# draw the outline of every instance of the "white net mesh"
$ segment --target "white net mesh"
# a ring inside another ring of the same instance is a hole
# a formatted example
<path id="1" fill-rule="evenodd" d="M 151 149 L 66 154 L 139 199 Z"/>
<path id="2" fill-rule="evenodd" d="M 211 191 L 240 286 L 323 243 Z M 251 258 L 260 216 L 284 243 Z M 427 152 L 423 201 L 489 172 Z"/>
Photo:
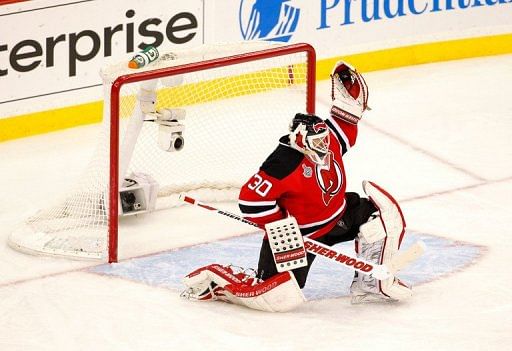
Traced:
<path id="1" fill-rule="evenodd" d="M 236 199 L 239 187 L 255 172 L 268 154 L 276 147 L 279 137 L 286 134 L 289 122 L 295 113 L 306 111 L 307 54 L 302 53 L 279 55 L 237 64 L 211 65 L 200 70 L 183 73 L 176 77 L 126 84 L 122 86 L 119 105 L 120 123 L 120 178 L 136 173 L 149 174 L 159 185 L 157 209 L 179 205 L 178 195 L 183 192 L 196 195 L 204 201 Z M 105 68 L 102 73 L 105 85 L 104 127 L 93 159 L 70 193 L 55 206 L 41 211 L 26 221 L 10 238 L 11 246 L 28 252 L 89 258 L 104 258 L 107 250 L 108 224 L 108 199 L 110 124 L 110 86 L 118 76 L 134 73 L 125 63 Z M 156 109 L 169 108 L 186 110 L 186 118 L 180 122 L 186 127 L 183 133 L 185 143 L 182 151 L 168 152 L 158 147 L 159 123 L 140 121 L 144 117 L 137 102 L 141 87 L 157 91 Z M 260 43 L 208 46 L 165 54 L 154 64 L 136 71 L 138 73 L 236 55 L 263 49 L 278 48 L 278 44 Z"/>

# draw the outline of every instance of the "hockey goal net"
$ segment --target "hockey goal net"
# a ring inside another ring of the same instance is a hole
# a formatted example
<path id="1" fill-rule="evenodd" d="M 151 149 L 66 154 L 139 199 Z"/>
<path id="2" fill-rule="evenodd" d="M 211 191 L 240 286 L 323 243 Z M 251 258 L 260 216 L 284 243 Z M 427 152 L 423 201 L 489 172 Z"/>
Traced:
<path id="1" fill-rule="evenodd" d="M 16 249 L 35 254 L 109 260 L 115 263 L 118 259 L 118 237 L 122 240 L 123 217 L 172 207 L 180 204 L 179 193 L 193 194 L 204 201 L 236 200 L 239 188 L 258 168 L 267 155 L 276 147 L 279 137 L 286 133 L 290 121 L 296 112 L 314 112 L 315 80 L 315 53 L 312 47 L 306 44 L 287 45 L 264 42 L 246 42 L 237 44 L 210 45 L 160 54 L 156 61 L 140 69 L 128 68 L 127 61 L 104 68 L 101 73 L 104 83 L 104 114 L 102 131 L 94 156 L 83 174 L 68 193 L 48 208 L 41 210 L 21 224 L 9 237 L 9 244 Z"/>

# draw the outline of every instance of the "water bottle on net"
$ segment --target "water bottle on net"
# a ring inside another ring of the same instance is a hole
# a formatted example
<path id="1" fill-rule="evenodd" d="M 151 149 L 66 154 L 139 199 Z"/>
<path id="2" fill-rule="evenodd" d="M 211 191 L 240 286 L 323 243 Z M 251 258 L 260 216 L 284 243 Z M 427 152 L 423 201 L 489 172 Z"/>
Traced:
<path id="1" fill-rule="evenodd" d="M 157 48 L 152 46 L 148 46 L 142 51 L 138 53 L 129 61 L 128 66 L 129 68 L 136 69 L 141 68 L 158 59 L 159 55 Z"/>

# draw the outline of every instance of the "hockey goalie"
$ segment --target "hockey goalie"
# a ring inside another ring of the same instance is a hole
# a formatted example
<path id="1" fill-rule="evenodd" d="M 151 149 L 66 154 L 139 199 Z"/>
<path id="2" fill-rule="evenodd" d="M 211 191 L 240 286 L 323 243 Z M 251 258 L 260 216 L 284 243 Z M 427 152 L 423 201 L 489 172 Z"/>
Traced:
<path id="1" fill-rule="evenodd" d="M 276 223 L 287 228 L 298 228 L 299 235 L 328 246 L 354 240 L 357 257 L 378 265 L 391 265 L 400 248 L 405 231 L 405 221 L 398 203 L 391 195 L 375 183 L 367 181 L 363 182 L 364 198 L 353 192 L 346 192 L 346 175 L 342 157 L 356 142 L 359 121 L 368 107 L 368 88 L 362 75 L 348 63 L 341 61 L 335 65 L 331 75 L 332 90 L 330 115 L 326 120 L 314 115 L 298 113 L 292 119 L 288 134 L 280 138 L 278 146 L 263 163 L 258 172 L 245 183 L 239 194 L 239 206 L 244 218 L 266 229 L 260 251 L 257 270 L 245 270 L 237 267 L 212 264 L 198 269 L 184 277 L 185 290 L 183 296 L 202 301 L 220 300 L 263 311 L 282 312 L 294 309 L 305 301 L 302 291 L 315 255 L 308 251 L 302 263 L 287 270 L 279 269 L 274 235 L 269 234 Z M 356 271 L 350 289 L 352 303 L 384 301 L 399 301 L 412 296 L 412 289 L 393 275 L 382 280 Z M 300 254 L 299 250 L 294 250 L 294 254 Z"/>

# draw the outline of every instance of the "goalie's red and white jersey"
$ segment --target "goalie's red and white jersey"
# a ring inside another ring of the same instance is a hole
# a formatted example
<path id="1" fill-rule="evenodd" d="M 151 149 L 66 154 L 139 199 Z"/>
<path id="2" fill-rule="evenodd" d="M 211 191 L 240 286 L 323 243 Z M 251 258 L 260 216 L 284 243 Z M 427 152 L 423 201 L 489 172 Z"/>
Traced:
<path id="1" fill-rule="evenodd" d="M 290 215 L 295 217 L 303 235 L 313 238 L 320 237 L 332 229 L 345 210 L 345 201 L 346 179 L 342 156 L 354 145 L 357 135 L 357 126 L 342 121 L 336 118 L 329 117 L 326 121 L 330 131 L 330 139 L 328 163 L 322 166 L 313 163 L 310 159 L 288 145 L 288 136 L 281 138 L 280 144 L 262 165 L 260 169 L 241 189 L 239 199 L 239 206 L 242 213 L 245 218 L 261 225 L 278 220 Z"/>

